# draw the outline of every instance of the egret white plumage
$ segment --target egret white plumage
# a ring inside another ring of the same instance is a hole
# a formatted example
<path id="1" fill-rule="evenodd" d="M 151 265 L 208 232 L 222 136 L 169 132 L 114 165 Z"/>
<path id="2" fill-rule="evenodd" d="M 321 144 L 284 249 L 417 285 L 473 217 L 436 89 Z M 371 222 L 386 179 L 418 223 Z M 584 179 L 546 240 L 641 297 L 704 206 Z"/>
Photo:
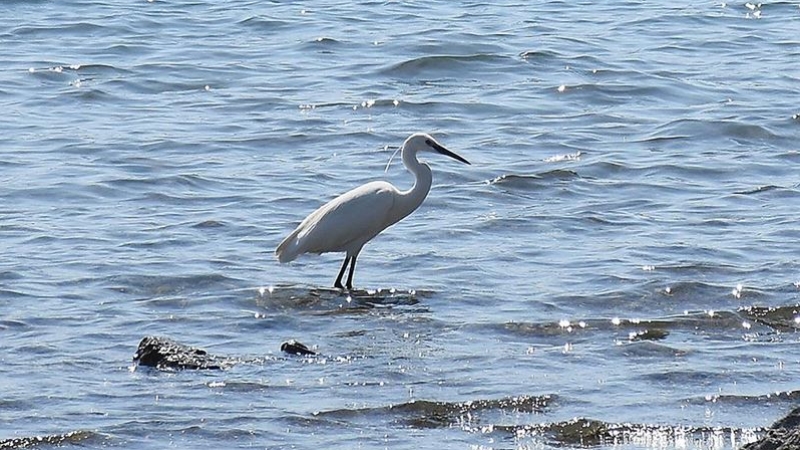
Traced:
<path id="1" fill-rule="evenodd" d="M 464 163 L 470 164 L 466 159 L 448 150 L 427 133 L 416 133 L 407 138 L 401 147 L 403 164 L 415 177 L 414 185 L 406 191 L 401 191 L 391 184 L 383 181 L 370 182 L 347 192 L 326 203 L 306 217 L 295 230 L 280 243 L 275 252 L 281 263 L 290 262 L 302 254 L 309 253 L 345 252 L 346 256 L 333 286 L 343 290 L 342 279 L 349 263 L 349 272 L 346 284 L 347 289 L 351 289 L 356 260 L 364 245 L 385 229 L 401 220 L 417 209 L 426 197 L 432 185 L 432 173 L 430 167 L 417 159 L 417 153 L 426 151 L 435 152 L 448 156 Z"/>

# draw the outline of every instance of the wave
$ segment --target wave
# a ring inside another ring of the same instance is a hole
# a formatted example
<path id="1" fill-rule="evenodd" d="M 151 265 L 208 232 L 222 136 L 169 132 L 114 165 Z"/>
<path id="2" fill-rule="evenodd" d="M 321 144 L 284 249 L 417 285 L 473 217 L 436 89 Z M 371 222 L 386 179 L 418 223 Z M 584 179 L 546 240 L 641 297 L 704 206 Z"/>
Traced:
<path id="1" fill-rule="evenodd" d="M 733 193 L 735 195 L 741 195 L 746 196 L 764 194 L 769 194 L 770 196 L 774 196 L 792 198 L 797 196 L 800 192 L 795 186 L 791 188 L 777 185 L 768 184 L 755 187 L 750 189 L 738 191 Z"/>
<path id="2" fill-rule="evenodd" d="M 645 342 L 656 343 L 660 346 L 665 346 L 673 332 L 691 332 L 716 330 L 720 332 L 728 331 L 743 334 L 748 332 L 770 334 L 777 330 L 800 330 L 800 322 L 796 322 L 798 306 L 790 306 L 770 308 L 755 306 L 748 306 L 735 311 L 721 310 L 688 311 L 677 315 L 647 318 L 625 317 L 564 318 L 558 321 L 542 322 L 514 321 L 510 322 L 473 325 L 477 331 L 498 333 L 531 339 L 540 339 L 544 342 L 567 335 L 578 337 L 584 336 L 589 337 L 599 334 L 610 335 L 616 342 Z M 763 325 L 760 329 L 753 322 Z M 580 304 L 581 299 L 572 299 Z M 668 351 L 673 353 L 675 348 Z"/>
<path id="3" fill-rule="evenodd" d="M 241 286 L 238 280 L 216 273 L 199 274 L 178 276 L 146 275 L 132 275 L 112 276 L 105 279 L 107 288 L 115 291 L 129 293 L 144 297 L 145 300 L 190 292 L 199 292 L 208 293 L 212 287 L 222 286 L 228 289 Z"/>
<path id="4" fill-rule="evenodd" d="M 571 170 L 557 169 L 529 175 L 519 174 L 505 174 L 486 181 L 486 184 L 506 187 L 509 188 L 531 188 L 540 185 L 542 181 L 550 181 L 554 180 L 563 181 L 572 180 L 580 177 L 577 172 Z"/>
<path id="5" fill-rule="evenodd" d="M 418 57 L 396 63 L 382 69 L 380 72 L 385 75 L 409 77 L 418 75 L 435 73 L 440 75 L 449 74 L 453 76 L 461 76 L 478 66 L 491 66 L 495 67 L 501 63 L 505 63 L 509 61 L 508 57 L 492 54 L 479 54 L 468 55 L 435 55 Z"/>
<path id="6" fill-rule="evenodd" d="M 251 16 L 239 21 L 238 24 L 256 29 L 260 32 L 264 31 L 271 32 L 285 29 L 292 26 L 292 22 L 260 16 Z"/>
<path id="7" fill-rule="evenodd" d="M 658 127 L 652 134 L 650 139 L 662 135 L 675 136 L 681 139 L 690 138 L 694 140 L 701 139 L 716 140 L 720 138 L 728 138 L 738 142 L 761 141 L 777 140 L 780 136 L 765 126 L 756 124 L 745 123 L 741 120 L 726 120 L 694 119 L 681 118 L 670 121 Z"/>
<path id="8" fill-rule="evenodd" d="M 21 25 L 14 28 L 9 34 L 12 36 L 21 37 L 40 36 L 52 35 L 57 37 L 74 34 L 79 35 L 96 35 L 111 34 L 120 28 L 116 26 L 111 27 L 87 22 L 77 22 L 75 23 L 69 23 L 58 26 L 43 26 Z"/>

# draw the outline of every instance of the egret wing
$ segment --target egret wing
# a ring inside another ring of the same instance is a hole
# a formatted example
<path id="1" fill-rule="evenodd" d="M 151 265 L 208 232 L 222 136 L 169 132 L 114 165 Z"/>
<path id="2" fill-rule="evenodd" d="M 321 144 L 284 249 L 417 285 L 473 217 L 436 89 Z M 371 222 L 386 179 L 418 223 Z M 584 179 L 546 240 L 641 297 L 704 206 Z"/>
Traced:
<path id="1" fill-rule="evenodd" d="M 398 191 L 386 182 L 372 182 L 345 193 L 322 206 L 308 216 L 279 246 L 276 252 L 281 262 L 292 260 L 302 253 L 354 252 L 360 249 L 364 244 L 390 225 L 391 212 Z"/>

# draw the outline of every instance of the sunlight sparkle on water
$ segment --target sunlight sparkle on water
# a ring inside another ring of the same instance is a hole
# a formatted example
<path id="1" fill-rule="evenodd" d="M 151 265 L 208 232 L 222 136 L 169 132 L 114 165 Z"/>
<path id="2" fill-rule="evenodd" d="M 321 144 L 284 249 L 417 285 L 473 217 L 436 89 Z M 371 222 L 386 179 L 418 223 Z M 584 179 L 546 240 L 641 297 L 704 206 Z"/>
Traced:
<path id="1" fill-rule="evenodd" d="M 271 285 L 267 287 L 262 287 L 258 288 L 259 295 L 263 296 L 266 293 L 272 294 L 274 290 L 274 286 Z"/>
<path id="2" fill-rule="evenodd" d="M 760 3 L 756 4 L 748 2 L 745 5 L 746 8 L 751 11 L 746 14 L 746 18 L 751 18 L 760 19 L 762 15 L 761 6 L 763 5 Z"/>
<path id="3" fill-rule="evenodd" d="M 571 161 L 579 161 L 582 153 L 579 150 L 578 152 L 569 154 L 555 155 L 544 159 L 544 162 L 548 162 L 548 163 L 552 162 Z"/>
<path id="4" fill-rule="evenodd" d="M 566 329 L 566 331 L 571 333 L 573 331 L 573 327 L 570 321 L 565 319 L 562 319 L 558 324 L 560 328 Z M 584 328 L 586 327 L 586 323 L 584 321 L 580 321 L 576 323 L 580 328 Z"/>

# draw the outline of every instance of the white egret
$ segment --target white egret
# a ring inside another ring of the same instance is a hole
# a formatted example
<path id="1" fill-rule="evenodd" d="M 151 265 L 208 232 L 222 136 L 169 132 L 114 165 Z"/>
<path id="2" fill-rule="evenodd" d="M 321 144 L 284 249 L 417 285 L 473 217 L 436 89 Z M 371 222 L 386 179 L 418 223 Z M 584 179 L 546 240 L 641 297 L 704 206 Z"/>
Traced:
<path id="1" fill-rule="evenodd" d="M 415 176 L 414 185 L 409 190 L 401 191 L 391 184 L 383 181 L 370 182 L 341 195 L 322 206 L 305 218 L 299 226 L 280 243 L 275 252 L 281 263 L 289 262 L 306 253 L 318 254 L 330 252 L 345 252 L 346 256 L 334 284 L 336 288 L 343 289 L 342 278 L 349 262 L 349 272 L 346 284 L 347 289 L 351 290 L 356 260 L 363 246 L 386 228 L 396 223 L 416 210 L 427 196 L 432 184 L 432 173 L 430 167 L 417 159 L 417 153 L 423 151 L 437 152 L 468 164 L 467 160 L 446 149 L 428 134 L 416 133 L 406 139 L 401 148 L 403 165 Z"/>

